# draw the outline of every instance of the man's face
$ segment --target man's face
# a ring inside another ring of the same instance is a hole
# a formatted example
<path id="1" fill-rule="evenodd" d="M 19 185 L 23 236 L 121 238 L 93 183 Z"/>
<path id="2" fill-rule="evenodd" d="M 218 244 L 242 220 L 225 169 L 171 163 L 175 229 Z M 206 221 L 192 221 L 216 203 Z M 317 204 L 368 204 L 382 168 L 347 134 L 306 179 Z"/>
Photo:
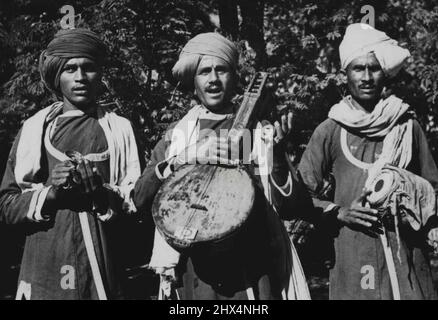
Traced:
<path id="1" fill-rule="evenodd" d="M 198 97 L 203 105 L 212 111 L 220 111 L 230 100 L 232 96 L 234 87 L 234 73 L 228 63 L 221 58 L 210 56 L 203 56 L 197 69 L 194 80 L 194 86 Z"/>
<path id="2" fill-rule="evenodd" d="M 348 87 L 353 99 L 363 106 L 370 106 L 370 104 L 377 103 L 380 98 L 384 85 L 385 79 L 385 75 L 378 61 L 373 53 L 369 53 L 355 59 L 348 65 L 347 70 Z"/>
<path id="3" fill-rule="evenodd" d="M 82 110 L 86 109 L 96 101 L 98 86 L 101 79 L 101 69 L 94 61 L 88 58 L 73 58 L 68 60 L 64 67 L 60 76 L 60 89 L 65 101 L 66 100 L 76 107 Z"/>

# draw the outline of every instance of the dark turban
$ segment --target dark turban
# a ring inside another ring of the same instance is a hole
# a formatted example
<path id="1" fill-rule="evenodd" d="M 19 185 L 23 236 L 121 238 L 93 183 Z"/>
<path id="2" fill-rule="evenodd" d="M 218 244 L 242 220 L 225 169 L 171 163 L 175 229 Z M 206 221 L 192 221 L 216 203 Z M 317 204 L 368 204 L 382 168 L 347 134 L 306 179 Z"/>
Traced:
<path id="1" fill-rule="evenodd" d="M 106 46 L 96 33 L 86 29 L 80 28 L 76 29 L 72 29 L 62 30 L 57 33 L 52 41 L 48 44 L 47 49 L 40 54 L 39 68 L 42 80 L 49 89 L 58 94 L 61 94 L 59 88 L 59 82 L 63 67 L 69 59 L 76 58 L 88 58 L 93 60 L 98 63 L 102 63 L 106 56 Z"/>
<path id="2" fill-rule="evenodd" d="M 239 53 L 235 44 L 229 40 L 217 33 L 202 33 L 193 38 L 185 45 L 180 54 L 179 59 L 172 70 L 174 77 L 187 87 L 192 87 L 193 85 L 195 73 L 201 60 L 204 55 L 214 56 L 222 59 L 228 63 L 234 72 L 237 68 Z"/>

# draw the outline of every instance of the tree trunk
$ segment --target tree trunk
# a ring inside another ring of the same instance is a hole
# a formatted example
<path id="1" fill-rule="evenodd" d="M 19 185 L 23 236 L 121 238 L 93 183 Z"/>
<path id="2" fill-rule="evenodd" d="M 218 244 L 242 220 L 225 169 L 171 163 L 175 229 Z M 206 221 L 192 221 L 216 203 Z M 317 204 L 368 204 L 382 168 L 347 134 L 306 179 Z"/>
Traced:
<path id="1" fill-rule="evenodd" d="M 241 10 L 242 20 L 240 38 L 247 40 L 251 48 L 255 51 L 256 55 L 255 62 L 257 67 L 262 67 L 266 66 L 267 59 L 263 28 L 264 10 L 264 0 L 239 0 L 239 5 Z"/>
<path id="2" fill-rule="evenodd" d="M 237 4 L 236 0 L 218 0 L 218 5 L 220 22 L 220 26 L 224 33 L 228 36 L 234 40 L 237 40 L 239 34 L 238 17 Z"/>

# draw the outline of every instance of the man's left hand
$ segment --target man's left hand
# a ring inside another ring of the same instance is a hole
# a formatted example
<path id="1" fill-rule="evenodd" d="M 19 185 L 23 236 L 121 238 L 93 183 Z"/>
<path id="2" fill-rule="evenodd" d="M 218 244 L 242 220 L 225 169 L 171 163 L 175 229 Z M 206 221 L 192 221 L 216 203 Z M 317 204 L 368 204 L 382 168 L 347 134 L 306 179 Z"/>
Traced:
<path id="1" fill-rule="evenodd" d="M 282 115 L 280 120 L 281 124 L 279 121 L 275 121 L 274 125 L 275 129 L 274 140 L 274 146 L 277 146 L 285 142 L 285 138 L 289 135 L 292 129 L 293 121 L 293 114 L 290 110 L 287 115 Z"/>
<path id="2" fill-rule="evenodd" d="M 274 152 L 280 151 L 284 151 L 284 148 L 286 140 L 285 138 L 289 135 L 292 129 L 293 123 L 293 114 L 290 110 L 287 115 L 282 115 L 279 122 L 275 120 L 274 125 L 267 123 L 263 125 L 263 131 L 262 138 L 265 142 L 267 138 L 268 139 L 273 138 L 274 148 Z M 273 137 L 271 136 L 273 133 Z"/>
<path id="3" fill-rule="evenodd" d="M 102 187 L 102 179 L 98 172 L 96 167 L 95 167 L 94 163 L 86 159 L 81 159 L 77 165 L 76 169 L 76 173 L 79 177 L 80 183 L 80 189 L 82 193 L 88 194 L 92 194 Z"/>

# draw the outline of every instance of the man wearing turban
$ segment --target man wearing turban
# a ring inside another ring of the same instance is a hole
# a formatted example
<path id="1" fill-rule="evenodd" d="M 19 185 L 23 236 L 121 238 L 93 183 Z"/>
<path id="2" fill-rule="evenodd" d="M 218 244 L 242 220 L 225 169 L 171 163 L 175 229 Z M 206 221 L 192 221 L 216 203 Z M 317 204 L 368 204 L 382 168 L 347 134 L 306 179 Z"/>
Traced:
<path id="1" fill-rule="evenodd" d="M 106 51 L 105 45 L 94 32 L 84 29 L 72 29 L 58 32 L 40 56 L 40 70 L 42 81 L 61 100 L 41 110 L 25 121 L 12 147 L 0 191 L 0 223 L 20 225 L 26 236 L 16 299 L 114 299 L 120 297 L 120 286 L 117 279 L 118 267 L 114 258 L 114 237 L 117 226 L 113 221 L 120 218 L 120 214 L 131 212 L 135 209 L 128 197 L 136 179 L 140 174 L 138 155 L 132 128 L 128 120 L 117 115 L 96 103 Z"/>
<path id="2" fill-rule="evenodd" d="M 321 222 L 333 234 L 336 255 L 333 268 L 330 272 L 330 299 L 436 299 L 427 253 L 426 239 L 431 221 L 426 221 L 426 212 L 410 211 L 416 217 L 420 217 L 421 228 L 416 225 L 411 226 L 401 214 L 407 210 L 396 205 L 399 197 L 429 207 L 437 208 L 434 203 L 424 204 L 424 199 L 436 199 L 432 191 L 438 187 L 438 171 L 428 147 L 426 138 L 419 124 L 413 117 L 409 105 L 394 95 L 385 98 L 382 92 L 387 81 L 396 75 L 410 55 L 409 51 L 401 47 L 384 33 L 366 24 L 351 24 L 347 29 L 339 48 L 342 67 L 346 73 L 350 94 L 332 107 L 326 120 L 316 128 L 301 159 L 299 170 L 314 199 L 314 204 L 322 211 Z M 392 189 L 415 190 L 415 185 L 422 185 L 423 194 L 419 191 L 388 196 L 394 200 L 386 207 L 375 206 L 371 200 L 378 191 L 389 189 L 388 178 L 373 187 L 372 181 L 390 166 L 397 167 L 390 172 L 404 172 L 394 180 Z M 321 199 L 321 193 L 324 181 L 331 172 L 334 176 L 335 188 L 334 199 Z M 433 208 L 428 215 L 434 216 Z"/>
<path id="3" fill-rule="evenodd" d="M 257 184 L 253 216 L 257 218 L 257 226 L 249 230 L 234 247 L 222 252 L 206 252 L 202 255 L 189 255 L 178 252 L 168 245 L 157 230 L 155 234 L 154 245 L 149 265 L 161 276 L 159 298 L 178 297 L 184 299 L 308 299 L 309 295 L 306 283 L 296 253 L 292 251 L 290 241 L 278 217 L 286 218 L 292 214 L 297 190 L 296 186 L 292 187 L 292 175 L 289 171 L 280 142 L 274 146 L 274 160 L 272 172 L 265 181 L 251 169 Z M 196 164 L 204 160 L 202 151 L 206 143 L 211 151 L 207 157 L 214 164 L 228 162 L 229 143 L 225 137 L 216 137 L 219 133 L 230 129 L 234 119 L 235 109 L 231 102 L 237 78 L 236 74 L 239 54 L 235 44 L 217 33 L 204 33 L 196 36 L 185 45 L 173 70 L 173 75 L 185 88 L 194 89 L 199 103 L 195 106 L 179 121 L 171 125 L 168 131 L 155 147 L 149 164 L 137 182 L 134 191 L 134 203 L 139 210 L 148 212 L 159 188 L 170 174 L 186 163 Z M 270 137 L 279 142 L 291 128 L 292 114 L 282 116 L 280 122 L 275 122 L 275 129 L 267 124 L 264 129 L 276 134 Z M 295 283 L 291 277 L 291 271 L 294 267 L 295 276 Z M 205 142 L 206 133 L 214 134 Z"/>

